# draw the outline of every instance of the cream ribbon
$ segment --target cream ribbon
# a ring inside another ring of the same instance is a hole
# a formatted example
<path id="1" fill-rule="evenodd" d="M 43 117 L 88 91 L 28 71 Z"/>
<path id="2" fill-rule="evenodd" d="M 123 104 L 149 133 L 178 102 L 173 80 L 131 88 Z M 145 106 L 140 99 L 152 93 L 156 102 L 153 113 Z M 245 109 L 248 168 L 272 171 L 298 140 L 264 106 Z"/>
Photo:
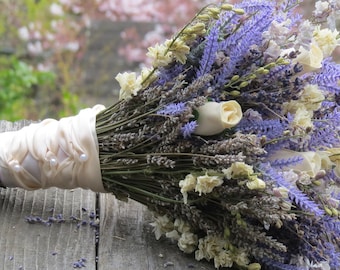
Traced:
<path id="1" fill-rule="evenodd" d="M 105 108 L 101 104 L 94 107 L 82 110 L 78 115 L 70 117 L 62 118 L 58 121 L 53 119 L 47 119 L 41 122 L 32 124 L 17 131 L 0 133 L 0 181 L 7 187 L 19 187 L 29 190 L 33 190 L 42 188 L 57 187 L 65 189 L 81 188 L 90 189 L 96 192 L 106 192 L 102 183 L 99 159 L 98 144 L 95 126 L 97 113 Z"/>

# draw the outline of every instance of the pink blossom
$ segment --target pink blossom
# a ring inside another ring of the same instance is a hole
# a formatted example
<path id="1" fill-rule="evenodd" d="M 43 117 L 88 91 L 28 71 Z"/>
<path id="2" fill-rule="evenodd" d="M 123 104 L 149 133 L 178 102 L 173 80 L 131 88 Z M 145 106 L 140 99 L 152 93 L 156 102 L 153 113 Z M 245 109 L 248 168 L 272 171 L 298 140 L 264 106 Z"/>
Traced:
<path id="1" fill-rule="evenodd" d="M 38 55 L 42 54 L 43 50 L 42 43 L 39 41 L 34 41 L 36 42 L 31 42 L 27 44 L 27 49 L 30 54 L 34 55 Z"/>
<path id="2" fill-rule="evenodd" d="M 58 5 L 60 4 L 52 3 L 49 9 L 49 10 L 52 15 L 59 16 L 63 16 L 64 14 L 64 12 L 62 6 Z"/>
<path id="3" fill-rule="evenodd" d="M 18 32 L 19 38 L 24 41 L 28 41 L 30 39 L 30 35 L 29 31 L 26 26 L 24 26 L 20 28 L 19 27 Z"/>
<path id="4" fill-rule="evenodd" d="M 79 50 L 80 46 L 79 42 L 75 41 L 70 42 L 66 43 L 64 48 L 66 48 L 64 49 L 72 52 L 75 52 Z"/>

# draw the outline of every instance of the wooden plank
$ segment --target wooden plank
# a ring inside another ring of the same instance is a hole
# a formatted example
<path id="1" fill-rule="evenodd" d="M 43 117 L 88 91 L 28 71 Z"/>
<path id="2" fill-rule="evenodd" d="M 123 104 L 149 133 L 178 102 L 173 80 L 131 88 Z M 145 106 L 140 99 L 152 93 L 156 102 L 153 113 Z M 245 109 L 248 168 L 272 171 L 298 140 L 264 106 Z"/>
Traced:
<path id="1" fill-rule="evenodd" d="M 69 217 L 74 216 L 84 220 L 90 220 L 88 213 L 95 210 L 96 194 L 89 191 L 78 189 L 73 191 L 50 188 L 52 189 L 27 192 L 20 189 L 2 189 L 0 195 L 0 269 L 16 270 L 21 268 L 26 270 L 41 269 L 47 270 L 68 269 L 72 269 L 74 263 L 82 258 L 86 259 L 85 265 L 90 269 L 96 269 L 96 264 L 95 259 L 96 255 L 95 234 L 94 229 L 88 225 L 77 227 L 78 221 L 71 221 Z M 30 224 L 24 219 L 28 216 L 38 216 L 46 220 L 51 216 L 56 217 L 60 213 L 67 220 L 63 223 L 54 222 L 50 226 L 40 223 Z M 86 212 L 81 209 L 83 208 L 89 209 Z"/>
<path id="2" fill-rule="evenodd" d="M 192 255 L 187 255 L 180 251 L 176 244 L 167 239 L 156 240 L 150 224 L 152 221 L 152 216 L 145 206 L 133 201 L 127 203 L 116 200 L 113 195 L 107 194 L 101 194 L 99 203 L 100 205 L 100 238 L 98 250 L 99 257 L 98 262 L 98 270 L 122 270 L 126 269 L 143 270 L 172 269 L 170 270 L 197 269 L 203 269 L 210 270 L 215 269 L 211 263 L 196 261 Z"/>

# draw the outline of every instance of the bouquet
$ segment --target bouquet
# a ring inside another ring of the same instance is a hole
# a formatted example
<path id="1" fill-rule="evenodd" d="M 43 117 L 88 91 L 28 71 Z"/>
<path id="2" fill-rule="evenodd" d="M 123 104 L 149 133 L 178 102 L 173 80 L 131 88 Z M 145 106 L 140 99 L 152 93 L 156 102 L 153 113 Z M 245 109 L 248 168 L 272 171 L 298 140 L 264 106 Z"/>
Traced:
<path id="1" fill-rule="evenodd" d="M 274 1 L 246 0 L 234 6 L 226 3 L 206 6 L 174 37 L 149 49 L 147 54 L 152 60 L 152 68 L 143 68 L 139 77 L 134 73 L 119 73 L 116 78 L 121 86 L 120 101 L 107 108 L 100 106 L 83 110 L 76 116 L 56 120 L 48 119 L 17 131 L 0 134 L 0 180 L 4 187 L 18 186 L 29 190 L 54 186 L 65 188 L 84 187 L 100 192 L 111 192 L 120 200 L 132 199 L 146 205 L 154 212 L 155 220 L 152 224 L 156 238 L 166 237 L 174 240 L 184 253 L 193 253 L 197 260 L 212 260 L 216 268 L 222 267 L 253 270 L 266 269 L 340 269 L 340 109 L 339 105 L 340 83 L 340 66 L 332 60 L 331 54 L 339 44 L 339 34 L 334 25 L 339 3 L 335 1 L 318 1 L 312 19 L 306 20 L 295 10 L 300 2 L 294 0 Z"/>

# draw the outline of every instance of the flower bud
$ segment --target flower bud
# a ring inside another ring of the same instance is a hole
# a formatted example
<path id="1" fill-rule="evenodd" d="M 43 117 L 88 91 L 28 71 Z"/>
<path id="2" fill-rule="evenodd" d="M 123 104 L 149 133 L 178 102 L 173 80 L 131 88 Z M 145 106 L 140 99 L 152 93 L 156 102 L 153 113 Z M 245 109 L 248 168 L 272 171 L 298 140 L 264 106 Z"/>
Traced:
<path id="1" fill-rule="evenodd" d="M 233 9 L 233 5 L 231 4 L 223 3 L 225 4 L 222 4 L 220 8 L 223 10 L 225 10 L 229 11 Z"/>
<path id="2" fill-rule="evenodd" d="M 208 13 L 209 14 L 214 18 L 218 18 L 219 15 L 221 11 L 219 8 L 215 7 L 209 7 L 211 8 L 207 8 L 206 12 L 207 10 Z"/>
<path id="3" fill-rule="evenodd" d="M 201 14 L 197 16 L 197 20 L 198 19 L 202 21 L 208 21 L 212 18 L 207 14 Z"/>
<path id="4" fill-rule="evenodd" d="M 238 75 L 234 75 L 231 79 L 230 81 L 232 82 L 236 81 L 241 77 Z"/>
<path id="5" fill-rule="evenodd" d="M 252 263 L 248 265 L 247 270 L 261 270 L 261 265 L 258 263 Z"/>
<path id="6" fill-rule="evenodd" d="M 238 15 L 244 15 L 245 14 L 245 10 L 244 10 L 240 8 L 237 8 L 233 9 L 233 11 L 234 12 Z"/>
<path id="7" fill-rule="evenodd" d="M 239 86 L 239 88 L 243 88 L 249 85 L 249 82 L 245 81 L 243 81 Z"/>
<path id="8" fill-rule="evenodd" d="M 199 114 L 198 119 L 198 125 L 194 133 L 198 135 L 209 136 L 217 134 L 221 132 L 227 128 L 233 127 L 238 124 L 242 117 L 242 112 L 241 107 L 237 101 L 231 100 L 224 102 L 219 103 L 217 102 L 208 102 L 202 106 L 197 109 Z"/>

